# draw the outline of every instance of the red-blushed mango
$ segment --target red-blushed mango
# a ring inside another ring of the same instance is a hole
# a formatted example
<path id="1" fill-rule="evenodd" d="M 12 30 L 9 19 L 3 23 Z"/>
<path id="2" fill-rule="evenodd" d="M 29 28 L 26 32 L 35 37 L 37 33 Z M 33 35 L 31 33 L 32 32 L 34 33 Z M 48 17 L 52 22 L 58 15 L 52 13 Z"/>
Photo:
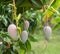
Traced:
<path id="1" fill-rule="evenodd" d="M 11 23 L 8 27 L 8 32 L 9 36 L 10 36 L 15 40 L 17 40 L 18 36 L 17 37 L 17 32 L 16 25 L 12 24 Z"/>
<path id="2" fill-rule="evenodd" d="M 22 31 L 20 38 L 21 38 L 21 42 L 24 44 L 28 39 L 28 33 L 25 29 L 24 31 Z"/>
<path id="3" fill-rule="evenodd" d="M 52 30 L 50 26 L 45 26 L 43 30 L 44 32 L 44 36 L 46 40 L 50 40 L 50 37 L 52 33 Z"/>
<path id="4" fill-rule="evenodd" d="M 28 30 L 30 24 L 28 20 L 25 20 L 24 23 L 24 29 L 27 30 Z"/>

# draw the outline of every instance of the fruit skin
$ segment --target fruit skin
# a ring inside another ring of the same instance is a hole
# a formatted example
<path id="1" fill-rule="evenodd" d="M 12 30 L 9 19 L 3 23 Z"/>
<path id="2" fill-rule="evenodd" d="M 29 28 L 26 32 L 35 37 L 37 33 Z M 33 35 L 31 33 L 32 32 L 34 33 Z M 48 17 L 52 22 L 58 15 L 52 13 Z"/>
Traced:
<path id="1" fill-rule="evenodd" d="M 25 20 L 24 23 L 24 30 L 28 30 L 30 24 L 28 20 Z"/>
<path id="2" fill-rule="evenodd" d="M 50 40 L 50 37 L 52 33 L 52 30 L 50 26 L 45 26 L 43 32 L 44 30 L 44 36 L 46 40 Z"/>
<path id="3" fill-rule="evenodd" d="M 25 29 L 24 31 L 22 31 L 20 38 L 21 38 L 21 42 L 24 44 L 28 39 L 28 33 Z"/>
<path id="4" fill-rule="evenodd" d="M 15 25 L 14 24 L 10 24 L 8 27 L 8 32 L 9 36 L 10 36 L 15 40 L 17 40 L 17 30 Z"/>

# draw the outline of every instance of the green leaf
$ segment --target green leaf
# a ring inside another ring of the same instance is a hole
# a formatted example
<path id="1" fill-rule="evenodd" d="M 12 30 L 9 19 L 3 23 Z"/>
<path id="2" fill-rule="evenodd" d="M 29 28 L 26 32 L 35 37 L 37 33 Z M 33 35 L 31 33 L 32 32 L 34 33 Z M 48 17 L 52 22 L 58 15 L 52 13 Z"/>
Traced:
<path id="1" fill-rule="evenodd" d="M 57 22 L 60 22 L 60 17 L 55 17 L 57 18 L 52 18 L 51 23 L 55 25 L 59 23 Z"/>
<path id="2" fill-rule="evenodd" d="M 8 23 L 7 20 L 3 14 L 2 17 L 1 16 L 3 24 L 4 24 L 6 27 Z"/>
<path id="3" fill-rule="evenodd" d="M 20 48 L 20 53 L 18 54 L 24 54 L 25 50 L 21 49 Z"/>
<path id="4" fill-rule="evenodd" d="M 31 2 L 30 4 L 29 0 L 25 0 L 21 3 L 20 7 L 26 7 L 27 8 L 32 7 Z M 27 4 L 28 4 L 28 5 L 27 6 Z"/>
<path id="5" fill-rule="evenodd" d="M 56 22 L 60 22 L 60 17 L 56 17 L 58 18 L 54 18 L 55 23 Z"/>
<path id="6" fill-rule="evenodd" d="M 41 8 L 41 7 L 42 4 L 40 0 L 31 0 L 33 6 L 40 8 Z"/>
<path id="7" fill-rule="evenodd" d="M 26 48 L 26 50 L 29 51 L 31 50 L 31 45 L 28 39 L 26 43 L 25 42 Z"/>
<path id="8" fill-rule="evenodd" d="M 6 19 L 4 19 L 3 22 L 3 23 L 6 27 L 8 23 Z"/>
<path id="9" fill-rule="evenodd" d="M 54 30 L 60 27 L 60 22 L 59 22 L 53 27 L 53 31 Z"/>
<path id="10" fill-rule="evenodd" d="M 19 40 L 19 45 L 22 50 L 26 50 L 25 45 L 20 41 Z"/>
<path id="11" fill-rule="evenodd" d="M 37 42 L 38 40 L 38 38 L 34 36 L 30 36 L 29 39 L 33 42 Z"/>
<path id="12" fill-rule="evenodd" d="M 45 5 L 50 3 L 50 0 L 41 0 L 41 2 L 45 4 Z"/>
<path id="13" fill-rule="evenodd" d="M 2 54 L 2 46 L 0 44 L 0 54 Z"/>
<path id="14" fill-rule="evenodd" d="M 46 22 L 48 18 L 49 20 L 51 17 L 54 13 L 49 9 L 51 9 L 51 5 L 56 11 L 60 6 L 60 0 L 52 0 L 52 1 L 49 6 L 47 10 L 46 9 L 45 14 L 43 18 L 43 22 Z M 54 4 L 53 5 L 53 3 L 54 3 Z"/>
<path id="15" fill-rule="evenodd" d="M 16 1 L 17 6 L 22 7 L 27 7 L 25 9 L 33 8 L 38 9 L 42 8 L 43 5 L 41 1 L 39 0 L 23 0 L 19 1 L 20 0 Z M 27 4 L 28 4 L 28 5 L 27 6 Z"/>
<path id="16" fill-rule="evenodd" d="M 16 6 L 18 6 L 22 4 L 25 0 L 16 0 Z"/>
<path id="17" fill-rule="evenodd" d="M 5 32 L 2 31 L 0 32 L 2 37 L 4 38 L 8 38 L 7 37 L 12 40 L 14 40 L 7 34 L 9 33 Z"/>
<path id="18" fill-rule="evenodd" d="M 21 17 L 21 14 L 18 14 L 17 19 L 18 21 Z"/>

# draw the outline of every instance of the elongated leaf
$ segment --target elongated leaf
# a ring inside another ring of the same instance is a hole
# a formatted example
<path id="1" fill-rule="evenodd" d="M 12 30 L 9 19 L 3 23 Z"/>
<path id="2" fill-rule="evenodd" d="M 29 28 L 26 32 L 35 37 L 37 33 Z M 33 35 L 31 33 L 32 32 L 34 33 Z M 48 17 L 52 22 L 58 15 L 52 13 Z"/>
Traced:
<path id="1" fill-rule="evenodd" d="M 39 9 L 42 8 L 43 5 L 41 1 L 39 0 L 21 0 L 22 1 L 24 2 L 21 2 L 20 1 L 20 0 L 17 0 L 20 2 L 17 2 L 15 3 L 20 4 L 16 6 L 22 7 L 26 7 L 26 9 L 29 8 Z M 28 5 L 27 6 L 27 4 L 28 4 Z"/>
<path id="2" fill-rule="evenodd" d="M 41 1 L 39 0 L 31 0 L 33 6 L 40 8 L 41 8 L 41 5 L 43 5 Z"/>
<path id="3" fill-rule="evenodd" d="M 32 6 L 29 1 L 30 0 L 24 0 L 24 2 L 19 6 L 22 7 L 26 7 L 27 8 L 32 7 Z M 28 5 L 27 6 L 27 4 L 28 4 Z"/>
<path id="4" fill-rule="evenodd" d="M 2 50 L 0 45 L 0 54 L 2 54 Z"/>
<path id="5" fill-rule="evenodd" d="M 4 38 L 8 38 L 7 37 L 12 40 L 14 40 L 7 34 L 9 33 L 5 32 L 2 31 L 0 32 L 2 37 Z"/>
<path id="6" fill-rule="evenodd" d="M 41 0 L 42 3 L 46 4 L 50 4 L 50 0 Z"/>
<path id="7" fill-rule="evenodd" d="M 32 42 L 37 42 L 38 41 L 37 37 L 33 36 L 31 36 L 29 37 Z"/>
<path id="8" fill-rule="evenodd" d="M 25 45 L 26 45 L 26 50 L 29 51 L 31 50 L 31 45 L 28 39 Z"/>
<path id="9" fill-rule="evenodd" d="M 18 6 L 22 4 L 25 0 L 16 0 L 16 6 Z"/>
<path id="10" fill-rule="evenodd" d="M 20 49 L 20 53 L 18 54 L 24 54 L 24 50 L 22 49 Z"/>
<path id="11" fill-rule="evenodd" d="M 53 27 L 53 31 L 54 30 L 60 27 L 60 22 L 59 22 Z"/>
<path id="12" fill-rule="evenodd" d="M 49 19 L 51 18 L 51 17 L 54 13 L 49 9 L 51 9 L 51 5 L 56 11 L 60 6 L 60 0 L 55 0 L 55 3 L 54 0 L 51 1 L 53 1 L 45 12 L 45 14 L 43 18 L 43 22 L 45 22 Z M 53 2 L 54 2 L 54 3 L 53 4 Z"/>
<path id="13" fill-rule="evenodd" d="M 19 45 L 22 50 L 26 50 L 25 46 L 20 40 Z"/>

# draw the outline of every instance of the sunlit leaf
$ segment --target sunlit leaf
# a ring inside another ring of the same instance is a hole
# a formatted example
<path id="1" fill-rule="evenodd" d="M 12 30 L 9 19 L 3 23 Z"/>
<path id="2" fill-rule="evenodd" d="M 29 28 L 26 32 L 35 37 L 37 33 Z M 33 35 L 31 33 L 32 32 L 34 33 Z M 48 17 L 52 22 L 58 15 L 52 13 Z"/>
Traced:
<path id="1" fill-rule="evenodd" d="M 45 16 L 43 18 L 44 23 L 45 22 L 49 19 L 50 19 L 53 14 L 54 14 L 53 11 L 49 10 L 51 9 L 51 5 L 56 11 L 60 6 L 60 0 L 55 0 L 55 3 L 54 0 L 52 0 L 52 1 L 48 8 L 45 12 Z M 53 3 L 54 1 L 54 5 Z"/>

